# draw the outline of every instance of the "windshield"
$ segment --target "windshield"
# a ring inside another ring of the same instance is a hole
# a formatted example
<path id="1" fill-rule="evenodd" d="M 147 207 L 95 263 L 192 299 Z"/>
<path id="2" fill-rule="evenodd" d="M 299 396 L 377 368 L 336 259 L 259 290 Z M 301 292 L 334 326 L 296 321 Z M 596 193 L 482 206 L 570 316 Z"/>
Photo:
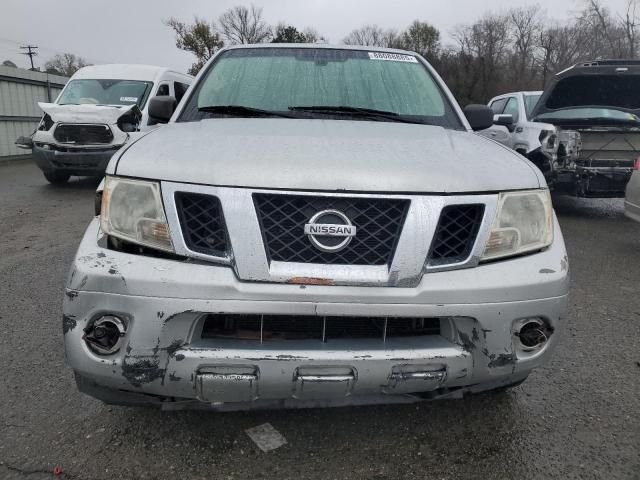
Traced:
<path id="1" fill-rule="evenodd" d="M 535 120 L 585 120 L 592 119 L 631 122 L 638 123 L 640 119 L 635 115 L 631 113 L 613 109 L 603 108 L 572 108 L 570 109 L 563 109 L 552 112 L 542 114 L 537 116 Z"/>
<path id="2" fill-rule="evenodd" d="M 61 105 L 72 104 L 124 105 L 125 106 L 136 104 L 142 109 L 152 86 L 151 82 L 127 80 L 87 79 L 71 80 L 65 88 L 57 103 Z"/>
<path id="3" fill-rule="evenodd" d="M 200 81 L 178 121 L 192 121 L 221 116 L 250 115 L 248 108 L 272 112 L 287 112 L 287 117 L 310 118 L 389 121 L 412 121 L 463 130 L 463 125 L 433 77 L 415 56 L 353 50 L 296 48 L 251 48 L 229 50 L 221 54 Z M 214 108 L 222 106 L 247 107 L 243 110 Z M 386 114 L 376 116 L 372 110 Z"/>
<path id="4" fill-rule="evenodd" d="M 531 114 L 533 110 L 541 96 L 541 94 L 530 94 L 528 95 L 524 95 L 524 99 L 525 107 L 527 118 L 531 118 Z"/>

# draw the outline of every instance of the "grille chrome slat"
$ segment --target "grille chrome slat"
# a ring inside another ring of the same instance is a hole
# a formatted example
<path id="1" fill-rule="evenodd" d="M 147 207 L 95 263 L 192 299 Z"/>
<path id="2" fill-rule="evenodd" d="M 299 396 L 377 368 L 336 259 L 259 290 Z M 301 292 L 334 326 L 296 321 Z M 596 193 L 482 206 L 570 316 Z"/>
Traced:
<path id="1" fill-rule="evenodd" d="M 306 196 L 256 193 L 254 199 L 268 257 L 272 261 L 326 264 L 335 265 L 388 265 L 392 260 L 395 249 L 407 212 L 409 201 L 404 199 L 359 198 Z M 344 213 L 357 229 L 356 235 L 348 246 L 339 252 L 324 252 L 317 249 L 304 234 L 304 226 L 312 216 L 321 211 L 334 209 Z"/>

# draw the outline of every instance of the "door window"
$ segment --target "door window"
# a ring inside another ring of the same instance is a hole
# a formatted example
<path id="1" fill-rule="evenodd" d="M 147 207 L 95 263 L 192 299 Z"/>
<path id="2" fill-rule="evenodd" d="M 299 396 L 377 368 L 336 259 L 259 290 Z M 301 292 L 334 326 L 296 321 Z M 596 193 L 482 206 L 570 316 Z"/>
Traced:
<path id="1" fill-rule="evenodd" d="M 182 83 L 178 82 L 174 82 L 174 86 L 175 96 L 177 102 L 180 103 L 181 100 L 189 87 L 189 85 L 187 84 Z"/>
<path id="2" fill-rule="evenodd" d="M 161 84 L 158 88 L 156 95 L 157 96 L 168 96 L 170 95 L 169 86 L 168 84 Z"/>
<path id="3" fill-rule="evenodd" d="M 506 97 L 505 99 L 499 99 L 491 103 L 490 107 L 493 111 L 495 115 L 502 114 L 507 101 Z"/>
<path id="4" fill-rule="evenodd" d="M 513 116 L 513 123 L 517 123 L 519 119 L 519 112 L 517 98 L 513 97 L 510 97 L 504 109 L 503 114 L 509 114 Z"/>

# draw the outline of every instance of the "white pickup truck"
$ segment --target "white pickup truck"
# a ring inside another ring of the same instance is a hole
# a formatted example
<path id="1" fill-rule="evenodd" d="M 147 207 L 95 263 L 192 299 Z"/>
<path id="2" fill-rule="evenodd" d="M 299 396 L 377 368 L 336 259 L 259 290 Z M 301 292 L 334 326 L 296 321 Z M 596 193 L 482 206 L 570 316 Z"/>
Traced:
<path id="1" fill-rule="evenodd" d="M 494 112 L 495 125 L 478 133 L 483 136 L 499 142 L 525 156 L 540 168 L 546 174 L 551 170 L 551 163 L 557 159 L 559 144 L 557 132 L 555 125 L 532 121 L 531 114 L 543 91 L 522 91 L 509 93 L 492 98 L 488 104 Z"/>

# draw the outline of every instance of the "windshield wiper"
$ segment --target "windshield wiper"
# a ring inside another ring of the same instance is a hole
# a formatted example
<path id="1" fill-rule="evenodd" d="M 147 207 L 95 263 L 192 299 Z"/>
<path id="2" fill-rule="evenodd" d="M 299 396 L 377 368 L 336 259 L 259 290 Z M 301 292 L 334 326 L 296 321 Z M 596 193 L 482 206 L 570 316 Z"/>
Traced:
<path id="1" fill-rule="evenodd" d="M 198 111 L 202 112 L 223 114 L 247 117 L 268 116 L 272 116 L 288 118 L 296 118 L 289 114 L 282 112 L 261 109 L 239 105 L 213 105 L 211 106 L 198 107 Z"/>
<path id="2" fill-rule="evenodd" d="M 347 106 L 289 106 L 288 109 L 294 111 L 312 112 L 324 114 L 332 114 L 356 116 L 371 118 L 376 118 L 398 122 L 418 124 L 428 124 L 427 122 L 416 119 L 410 119 L 400 115 L 396 112 L 373 109 Z"/>

